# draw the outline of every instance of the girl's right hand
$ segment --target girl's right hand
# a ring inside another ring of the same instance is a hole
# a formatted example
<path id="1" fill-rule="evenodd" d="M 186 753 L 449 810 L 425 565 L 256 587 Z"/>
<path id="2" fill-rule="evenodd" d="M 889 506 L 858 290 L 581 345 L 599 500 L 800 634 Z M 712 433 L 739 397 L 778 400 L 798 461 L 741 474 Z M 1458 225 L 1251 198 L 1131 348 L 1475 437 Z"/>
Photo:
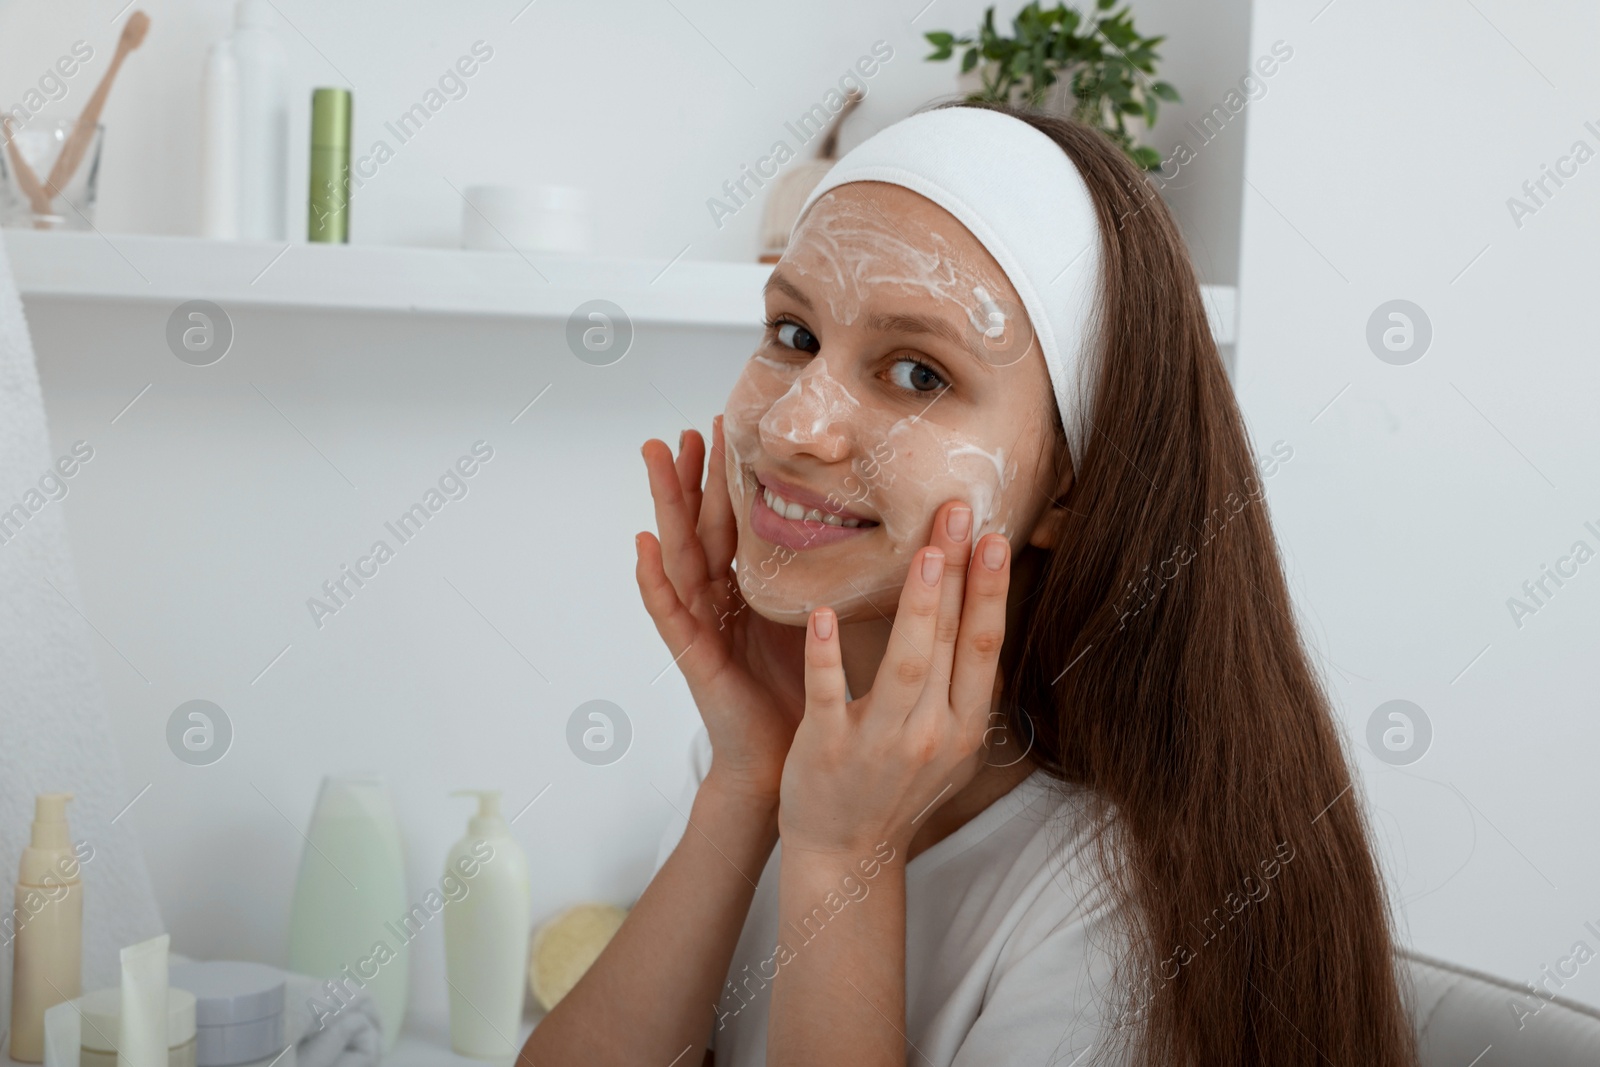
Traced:
<path id="1" fill-rule="evenodd" d="M 714 447 L 703 493 L 700 479 L 705 455 L 704 438 L 692 428 L 684 434 L 676 462 L 665 442 L 652 438 L 642 445 L 660 538 L 642 532 L 636 536 L 638 585 L 646 608 L 688 685 L 708 731 L 713 751 L 712 775 L 728 789 L 757 802 L 776 806 L 785 758 L 805 706 L 804 657 L 806 629 L 773 623 L 750 608 L 739 591 L 731 569 L 739 535 L 726 479 L 721 415 L 713 422 Z"/>

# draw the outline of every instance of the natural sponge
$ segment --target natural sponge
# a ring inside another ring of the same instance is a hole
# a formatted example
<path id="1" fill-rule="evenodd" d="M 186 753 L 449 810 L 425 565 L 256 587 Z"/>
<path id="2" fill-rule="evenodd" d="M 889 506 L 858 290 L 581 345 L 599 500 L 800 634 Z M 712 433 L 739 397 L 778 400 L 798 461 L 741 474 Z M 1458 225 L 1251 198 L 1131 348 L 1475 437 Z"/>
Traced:
<path id="1" fill-rule="evenodd" d="M 573 988 L 596 959 L 620 926 L 627 913 L 623 908 L 603 903 L 585 903 L 572 907 L 543 924 L 534 936 L 530 951 L 529 974 L 530 989 L 535 999 L 545 1011 L 549 1011 Z"/>

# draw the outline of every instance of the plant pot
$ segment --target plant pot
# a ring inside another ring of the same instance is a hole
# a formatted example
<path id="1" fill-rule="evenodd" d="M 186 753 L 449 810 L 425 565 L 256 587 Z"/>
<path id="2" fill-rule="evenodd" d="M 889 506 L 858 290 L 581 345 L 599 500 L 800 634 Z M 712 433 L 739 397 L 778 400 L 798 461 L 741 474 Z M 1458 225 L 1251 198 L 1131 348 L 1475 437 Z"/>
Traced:
<path id="1" fill-rule="evenodd" d="M 971 70 L 957 74 L 957 90 L 963 97 L 983 92 L 985 77 L 992 81 L 996 76 L 998 64 L 993 60 L 981 62 Z M 1072 111 L 1075 101 L 1071 93 L 1070 80 L 1060 79 L 1051 85 L 1041 106 L 1041 110 L 1051 114 L 1068 115 Z M 1010 102 L 1019 106 L 1025 102 L 1025 94 L 1020 87 L 1013 87 Z"/>
<path id="2" fill-rule="evenodd" d="M 1076 107 L 1076 98 L 1072 95 L 1070 77 L 1060 77 L 1047 90 L 1039 110 L 1052 115 L 1071 116 Z M 994 79 L 997 64 L 993 61 L 982 61 L 970 71 L 957 73 L 957 92 L 963 97 L 983 92 L 985 78 Z M 1020 87 L 1013 87 L 1010 103 L 1020 105 L 1025 102 L 1025 94 Z M 1139 146 L 1146 143 L 1137 132 L 1133 137 L 1134 146 Z"/>

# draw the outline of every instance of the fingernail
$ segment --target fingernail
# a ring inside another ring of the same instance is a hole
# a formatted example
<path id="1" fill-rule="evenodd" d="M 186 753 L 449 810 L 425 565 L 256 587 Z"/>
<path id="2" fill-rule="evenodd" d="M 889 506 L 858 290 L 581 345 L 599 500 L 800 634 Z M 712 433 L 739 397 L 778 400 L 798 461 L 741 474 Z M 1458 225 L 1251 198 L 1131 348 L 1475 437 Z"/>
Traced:
<path id="1" fill-rule="evenodd" d="M 1007 552 L 1007 545 L 1004 539 L 998 537 L 989 540 L 983 549 L 982 556 L 985 566 L 992 570 L 1000 570 L 1005 561 Z"/>
<path id="2" fill-rule="evenodd" d="M 958 542 L 964 541 L 970 532 L 972 515 L 971 509 L 965 506 L 959 506 L 951 509 L 947 516 L 947 533 L 952 540 Z"/>
<path id="3" fill-rule="evenodd" d="M 936 550 L 932 550 L 925 554 L 921 569 L 921 574 L 925 583 L 930 586 L 937 585 L 943 570 L 944 560 L 943 552 Z"/>
<path id="4" fill-rule="evenodd" d="M 686 431 L 680 431 L 678 442 L 678 451 L 681 453 L 685 439 Z"/>
<path id="5" fill-rule="evenodd" d="M 832 635 L 834 627 L 834 617 L 831 611 L 821 610 L 814 613 L 814 629 L 819 640 L 828 640 Z"/>

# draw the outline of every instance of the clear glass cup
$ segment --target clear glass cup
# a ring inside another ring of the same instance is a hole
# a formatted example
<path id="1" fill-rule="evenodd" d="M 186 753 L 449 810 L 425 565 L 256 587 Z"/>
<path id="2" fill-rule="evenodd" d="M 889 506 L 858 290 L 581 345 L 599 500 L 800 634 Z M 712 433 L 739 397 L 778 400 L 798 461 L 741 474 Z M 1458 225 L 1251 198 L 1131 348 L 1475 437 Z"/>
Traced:
<path id="1" fill-rule="evenodd" d="M 20 127 L 0 128 L 0 226 L 45 229 L 86 230 L 93 228 L 101 148 L 105 127 L 98 124 L 83 157 L 72 173 L 58 180 L 55 189 L 49 188 L 50 175 L 75 124 L 72 120 L 35 119 Z"/>

